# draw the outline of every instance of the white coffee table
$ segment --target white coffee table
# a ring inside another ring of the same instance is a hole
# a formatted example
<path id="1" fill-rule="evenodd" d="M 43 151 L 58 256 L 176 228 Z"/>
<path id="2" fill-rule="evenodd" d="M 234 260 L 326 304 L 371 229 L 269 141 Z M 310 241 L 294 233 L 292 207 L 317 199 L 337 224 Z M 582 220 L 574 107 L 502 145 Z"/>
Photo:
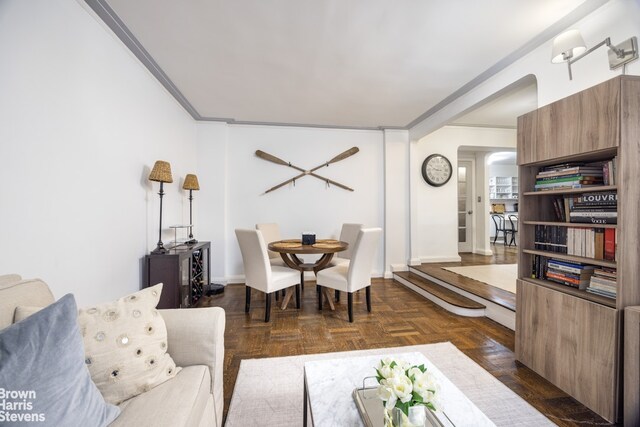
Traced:
<path id="1" fill-rule="evenodd" d="M 362 387 L 364 378 L 375 375 L 375 367 L 385 355 L 354 357 L 306 362 L 304 366 L 304 402 L 303 425 L 307 427 L 308 412 L 314 427 L 350 426 L 359 427 L 365 427 L 352 396 L 354 389 Z M 416 365 L 424 364 L 428 371 L 432 372 L 440 383 L 441 402 L 449 420 L 456 426 L 496 426 L 478 408 L 421 353 L 414 352 L 390 355 L 395 358 L 409 362 Z"/>

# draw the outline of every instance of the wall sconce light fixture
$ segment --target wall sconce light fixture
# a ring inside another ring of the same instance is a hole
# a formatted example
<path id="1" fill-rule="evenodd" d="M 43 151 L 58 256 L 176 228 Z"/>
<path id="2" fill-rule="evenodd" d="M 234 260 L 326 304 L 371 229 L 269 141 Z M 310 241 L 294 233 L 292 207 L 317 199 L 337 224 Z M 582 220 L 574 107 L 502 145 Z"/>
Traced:
<path id="1" fill-rule="evenodd" d="M 610 69 L 613 70 L 624 66 L 628 63 L 638 58 L 638 48 L 637 39 L 635 36 L 628 39 L 617 45 L 612 44 L 609 37 L 587 50 L 586 45 L 578 30 L 574 29 L 565 32 L 556 37 L 553 42 L 552 57 L 552 63 L 558 63 L 567 62 L 570 81 L 572 77 L 571 65 L 589 54 L 603 45 L 609 46 L 608 55 Z"/>

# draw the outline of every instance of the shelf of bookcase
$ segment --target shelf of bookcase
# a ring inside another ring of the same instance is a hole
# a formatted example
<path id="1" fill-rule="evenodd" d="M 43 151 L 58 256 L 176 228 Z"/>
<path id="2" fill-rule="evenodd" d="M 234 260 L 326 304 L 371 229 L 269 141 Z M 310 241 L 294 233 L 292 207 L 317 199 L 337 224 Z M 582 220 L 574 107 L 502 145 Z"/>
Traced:
<path id="1" fill-rule="evenodd" d="M 591 258 L 574 256 L 560 253 L 540 250 L 522 249 L 522 252 L 533 255 L 538 255 L 547 257 L 556 258 L 562 260 L 594 265 L 612 268 L 617 268 L 617 263 L 615 262 Z"/>
<path id="2" fill-rule="evenodd" d="M 617 224 L 603 224 L 581 223 L 562 222 L 546 221 L 521 221 L 521 224 L 526 225 L 533 225 L 556 226 L 570 227 L 593 228 L 617 228 Z"/>
<path id="3" fill-rule="evenodd" d="M 608 186 L 599 186 L 580 188 L 571 189 L 553 190 L 533 191 L 529 191 L 522 193 L 525 196 L 538 196 L 553 195 L 576 194 L 595 192 L 612 191 L 617 191 L 617 185 L 610 185 Z"/>
<path id="4" fill-rule="evenodd" d="M 587 300 L 596 303 L 604 305 L 612 308 L 616 308 L 616 299 L 595 294 L 568 286 L 544 280 L 524 277 L 520 280 L 551 289 Z"/>

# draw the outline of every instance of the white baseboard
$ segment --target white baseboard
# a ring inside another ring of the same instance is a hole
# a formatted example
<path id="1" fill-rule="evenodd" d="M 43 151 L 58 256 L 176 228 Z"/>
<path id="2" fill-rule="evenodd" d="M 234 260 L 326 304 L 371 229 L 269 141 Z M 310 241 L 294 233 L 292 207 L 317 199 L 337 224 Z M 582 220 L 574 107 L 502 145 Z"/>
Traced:
<path id="1" fill-rule="evenodd" d="M 419 258 L 411 258 L 409 262 L 409 265 L 412 266 L 420 265 L 421 263 L 421 259 Z"/>
<path id="2" fill-rule="evenodd" d="M 405 264 L 391 264 L 390 269 L 391 267 L 391 272 L 402 271 L 408 271 L 408 266 Z"/>
<path id="3" fill-rule="evenodd" d="M 224 285 L 228 284 L 228 282 L 227 278 L 223 277 L 212 277 L 211 279 L 211 283 L 220 284 Z"/>
<path id="4" fill-rule="evenodd" d="M 493 255 L 493 251 L 492 250 L 488 250 L 476 249 L 473 253 L 486 256 L 491 256 Z"/>
<path id="5" fill-rule="evenodd" d="M 405 264 L 391 264 L 390 266 L 390 270 L 385 271 L 384 276 L 384 278 L 388 279 L 392 279 L 394 278 L 393 273 L 396 272 L 404 271 L 408 271 L 409 267 Z"/>
<path id="6" fill-rule="evenodd" d="M 226 278 L 227 285 L 228 284 L 234 284 L 241 283 L 245 283 L 245 276 L 243 275 L 238 275 L 234 276 L 230 276 Z"/>
<path id="7" fill-rule="evenodd" d="M 460 262 L 462 258 L 458 255 L 456 256 L 439 256 L 421 257 L 420 259 L 421 263 L 431 263 L 452 262 Z M 416 264 L 411 264 L 414 265 Z"/>

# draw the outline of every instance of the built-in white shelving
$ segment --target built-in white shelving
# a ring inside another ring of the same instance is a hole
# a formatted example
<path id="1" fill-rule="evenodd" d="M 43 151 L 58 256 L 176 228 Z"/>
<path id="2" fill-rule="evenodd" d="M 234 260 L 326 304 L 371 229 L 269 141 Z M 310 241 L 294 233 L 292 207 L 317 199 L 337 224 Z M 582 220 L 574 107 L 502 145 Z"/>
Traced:
<path id="1" fill-rule="evenodd" d="M 489 178 L 489 187 L 490 199 L 495 200 L 503 200 L 501 199 L 513 200 L 518 198 L 518 177 L 514 176 L 506 177 L 495 176 Z"/>

